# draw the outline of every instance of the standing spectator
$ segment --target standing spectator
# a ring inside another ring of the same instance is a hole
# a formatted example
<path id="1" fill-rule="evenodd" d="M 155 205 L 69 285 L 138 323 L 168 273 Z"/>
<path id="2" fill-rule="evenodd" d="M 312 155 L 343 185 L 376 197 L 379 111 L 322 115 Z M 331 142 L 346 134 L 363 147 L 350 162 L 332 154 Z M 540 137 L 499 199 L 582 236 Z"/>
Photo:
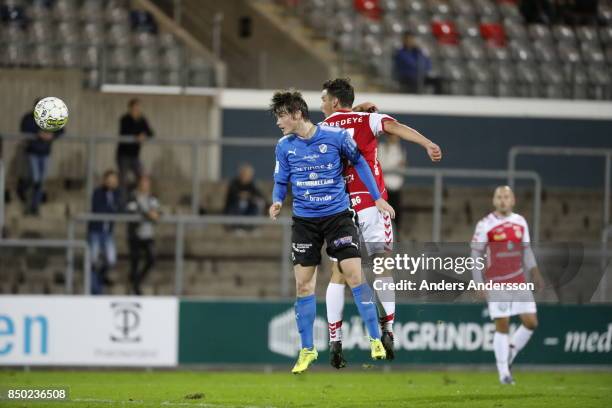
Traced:
<path id="1" fill-rule="evenodd" d="M 137 99 L 131 99 L 128 103 L 128 112 L 120 118 L 119 135 L 123 137 L 130 136 L 135 142 L 129 143 L 119 142 L 116 154 L 119 173 L 119 178 L 122 191 L 121 192 L 123 201 L 128 196 L 128 192 L 131 188 L 130 177 L 135 181 L 140 177 L 142 171 L 142 167 L 139 155 L 140 155 L 141 144 L 148 138 L 153 137 L 153 131 L 150 127 L 145 117 L 142 113 L 141 102 Z"/>
<path id="2" fill-rule="evenodd" d="M 52 142 L 63 134 L 64 129 L 54 132 L 42 131 L 34 121 L 33 109 L 21 118 L 20 132 L 28 136 L 25 148 L 29 171 L 29 176 L 27 184 L 20 180 L 18 189 L 20 194 L 27 201 L 26 214 L 38 215 L 41 202 L 43 198 L 43 183 L 46 178 L 48 169 Z M 31 188 L 32 190 L 29 200 L 27 198 L 28 192 Z M 35 106 L 38 100 L 36 100 L 33 107 Z"/>
<path id="3" fill-rule="evenodd" d="M 396 77 L 400 84 L 400 90 L 404 93 L 421 93 L 423 84 L 428 85 L 432 85 L 436 94 L 441 94 L 441 89 L 440 80 L 430 75 L 432 67 L 431 61 L 429 57 L 425 55 L 418 45 L 414 36 L 409 33 L 404 33 L 403 47 L 396 51 L 394 58 L 394 72 Z"/>
<path id="4" fill-rule="evenodd" d="M 400 138 L 396 135 L 388 135 L 386 142 L 379 144 L 378 153 L 378 158 L 384 174 L 384 180 L 388 195 L 388 202 L 396 211 L 395 223 L 399 232 L 401 228 L 402 209 L 401 192 L 404 180 L 404 176 L 391 173 L 395 170 L 403 170 L 407 164 L 405 151 L 402 147 Z"/>
<path id="5" fill-rule="evenodd" d="M 113 233 L 114 227 L 114 223 L 109 221 L 93 221 L 88 224 L 88 240 L 90 247 L 93 265 L 92 290 L 92 294 L 101 294 L 104 285 L 113 285 L 108 276 L 108 272 L 116 263 L 116 248 Z M 104 173 L 103 184 L 94 190 L 92 198 L 92 212 L 96 214 L 117 214 L 120 210 L 120 200 L 118 188 L 118 178 L 117 173 L 113 170 L 108 170 Z"/>
<path id="6" fill-rule="evenodd" d="M 239 169 L 237 177 L 231 181 L 229 187 L 227 195 L 224 213 L 230 215 L 261 215 L 265 206 L 265 200 L 261 192 L 254 183 L 254 168 L 249 164 L 243 164 Z M 249 229 L 244 226 L 241 226 L 240 229 Z"/>
<path id="7" fill-rule="evenodd" d="M 149 177 L 144 175 L 139 178 L 137 187 L 130 200 L 127 205 L 128 212 L 141 215 L 142 221 L 128 224 L 128 236 L 130 252 L 130 282 L 132 286 L 132 292 L 136 295 L 141 295 L 141 283 L 148 274 L 154 264 L 154 223 L 160 218 L 159 204 L 158 200 L 151 193 L 151 182 Z M 141 259 L 144 262 L 140 268 Z"/>

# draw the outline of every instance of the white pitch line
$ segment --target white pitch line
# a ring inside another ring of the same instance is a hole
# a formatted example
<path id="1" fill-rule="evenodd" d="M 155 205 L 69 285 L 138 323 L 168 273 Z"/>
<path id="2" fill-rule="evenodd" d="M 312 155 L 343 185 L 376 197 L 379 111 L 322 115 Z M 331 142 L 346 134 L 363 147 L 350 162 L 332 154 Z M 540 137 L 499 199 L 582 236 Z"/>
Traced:
<path id="1" fill-rule="evenodd" d="M 180 402 L 162 401 L 159 406 L 166 407 L 192 407 L 215 408 L 277 408 L 272 406 L 264 406 L 266 407 L 250 405 L 231 405 L 208 403 L 202 402 L 198 403 Z M 88 403 L 117 404 L 125 405 L 128 404 L 143 404 L 147 402 L 143 400 L 116 400 L 106 399 L 84 398 L 76 398 L 67 402 Z"/>

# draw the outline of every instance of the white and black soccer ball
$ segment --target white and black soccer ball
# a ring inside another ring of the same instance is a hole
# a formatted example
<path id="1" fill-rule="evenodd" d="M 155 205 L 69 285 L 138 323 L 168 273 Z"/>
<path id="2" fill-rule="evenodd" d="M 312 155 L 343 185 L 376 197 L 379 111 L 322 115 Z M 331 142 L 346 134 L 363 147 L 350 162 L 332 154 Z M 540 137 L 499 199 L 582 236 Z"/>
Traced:
<path id="1" fill-rule="evenodd" d="M 60 99 L 56 97 L 47 97 L 40 100 L 36 105 L 34 109 L 34 118 L 37 125 L 43 130 L 52 132 L 57 131 L 64 127 L 68 120 L 69 113 L 66 104 Z"/>

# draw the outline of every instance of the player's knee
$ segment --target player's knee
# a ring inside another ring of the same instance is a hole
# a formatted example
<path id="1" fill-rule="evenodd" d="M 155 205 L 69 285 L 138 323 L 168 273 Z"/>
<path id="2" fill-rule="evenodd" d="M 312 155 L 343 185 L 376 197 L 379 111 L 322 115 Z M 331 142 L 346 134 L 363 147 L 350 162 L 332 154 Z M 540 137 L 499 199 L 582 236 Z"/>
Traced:
<path id="1" fill-rule="evenodd" d="M 532 330 L 536 330 L 538 326 L 538 321 L 536 316 L 534 316 L 523 320 L 522 324 L 528 329 L 534 331 Z"/>
<path id="2" fill-rule="evenodd" d="M 315 288 L 314 287 L 314 282 L 313 282 L 309 280 L 296 280 L 296 293 L 298 297 L 308 296 L 314 293 Z"/>
<path id="3" fill-rule="evenodd" d="M 500 319 L 496 319 L 495 324 L 496 331 L 500 333 L 508 333 L 509 331 L 509 319 L 501 318 Z"/>

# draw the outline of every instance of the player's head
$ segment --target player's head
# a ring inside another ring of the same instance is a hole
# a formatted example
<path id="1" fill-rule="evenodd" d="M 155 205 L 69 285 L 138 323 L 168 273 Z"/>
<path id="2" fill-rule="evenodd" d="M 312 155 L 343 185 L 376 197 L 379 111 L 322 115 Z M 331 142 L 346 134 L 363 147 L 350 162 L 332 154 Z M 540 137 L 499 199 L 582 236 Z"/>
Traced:
<path id="1" fill-rule="evenodd" d="M 280 128 L 284 135 L 295 133 L 296 129 L 302 124 L 310 120 L 308 107 L 300 92 L 295 90 L 275 91 L 270 105 L 270 109 L 277 119 L 276 124 Z"/>
<path id="2" fill-rule="evenodd" d="M 327 81 L 323 84 L 321 98 L 321 109 L 326 117 L 341 109 L 351 109 L 355 98 L 354 93 L 354 88 L 350 83 L 350 79 L 346 78 L 338 78 Z"/>
<path id="3" fill-rule="evenodd" d="M 416 47 L 417 43 L 416 39 L 413 34 L 409 31 L 403 33 L 403 44 L 405 48 L 411 49 Z"/>
<path id="4" fill-rule="evenodd" d="M 515 197 L 512 189 L 508 186 L 498 186 L 495 190 L 493 198 L 493 204 L 496 211 L 502 215 L 507 215 L 511 213 L 515 204 Z"/>

